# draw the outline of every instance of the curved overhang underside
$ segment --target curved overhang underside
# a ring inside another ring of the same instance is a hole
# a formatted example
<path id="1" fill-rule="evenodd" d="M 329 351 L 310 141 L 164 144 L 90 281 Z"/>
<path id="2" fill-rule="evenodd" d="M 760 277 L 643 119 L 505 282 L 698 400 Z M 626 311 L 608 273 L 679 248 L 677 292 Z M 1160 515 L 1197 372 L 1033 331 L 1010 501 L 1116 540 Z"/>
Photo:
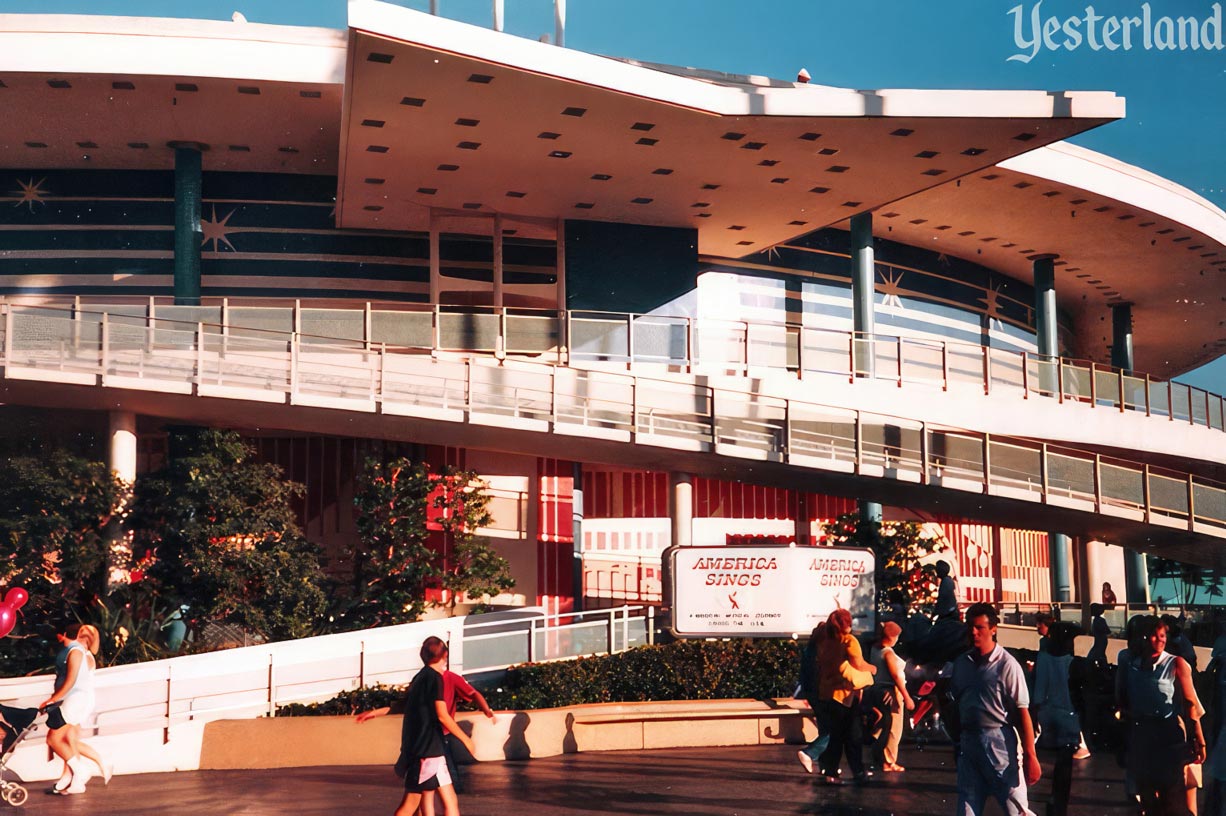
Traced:
<path id="1" fill-rule="evenodd" d="M 351 3 L 349 63 L 342 120 L 338 220 L 344 228 L 425 229 L 431 210 L 555 218 L 580 218 L 697 229 L 700 253 L 732 257 L 747 255 L 821 227 L 1122 116 L 1123 101 L 1111 93 L 855 90 L 789 83 L 720 82 L 563 49 L 368 0 Z"/>
<path id="2" fill-rule="evenodd" d="M 1226 330 L 1221 323 L 1226 294 L 1226 213 L 1186 188 L 1093 151 L 1062 143 L 1032 151 L 961 179 L 895 202 L 875 212 L 874 230 L 877 235 L 974 261 L 1031 284 L 1034 257 L 1054 253 L 1060 305 L 1075 317 L 1079 356 L 1109 364 L 1112 338 L 1111 305 L 1132 304 L 1136 369 L 1167 378 L 1220 356 L 1226 349 Z"/>

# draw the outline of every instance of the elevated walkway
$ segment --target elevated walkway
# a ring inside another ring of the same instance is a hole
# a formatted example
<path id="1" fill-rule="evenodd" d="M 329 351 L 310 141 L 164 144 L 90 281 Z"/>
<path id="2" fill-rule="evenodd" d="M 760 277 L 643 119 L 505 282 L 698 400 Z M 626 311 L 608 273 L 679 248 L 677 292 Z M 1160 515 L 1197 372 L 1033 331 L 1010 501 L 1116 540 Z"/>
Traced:
<path id="1" fill-rule="evenodd" d="M 888 410 L 868 410 L 830 381 L 804 379 L 783 387 L 774 379 L 678 373 L 667 379 L 545 362 L 505 359 L 505 348 L 497 354 L 456 358 L 367 342 L 247 328 L 103 313 L 87 321 L 70 311 L 5 305 L 0 399 L 10 403 L 135 411 L 184 421 L 407 440 L 421 440 L 561 457 L 660 470 L 676 470 L 874 499 L 992 522 L 1068 531 L 1197 563 L 1226 565 L 1226 488 L 1188 467 L 1170 467 L 993 431 L 1001 420 L 987 411 L 979 430 L 930 419 L 942 403 L 952 411 L 969 396 L 945 390 L 898 394 L 880 381 L 845 387 Z M 1079 422 L 1061 399 L 1028 399 L 1028 408 L 1056 428 Z M 1137 437 L 1179 424 L 1126 409 L 1101 412 L 1135 426 Z M 796 398 L 795 393 L 817 383 L 829 401 Z M 1210 424 L 1193 430 L 1226 441 L 1209 409 Z M 506 342 L 516 335 L 504 329 L 492 336 Z"/>

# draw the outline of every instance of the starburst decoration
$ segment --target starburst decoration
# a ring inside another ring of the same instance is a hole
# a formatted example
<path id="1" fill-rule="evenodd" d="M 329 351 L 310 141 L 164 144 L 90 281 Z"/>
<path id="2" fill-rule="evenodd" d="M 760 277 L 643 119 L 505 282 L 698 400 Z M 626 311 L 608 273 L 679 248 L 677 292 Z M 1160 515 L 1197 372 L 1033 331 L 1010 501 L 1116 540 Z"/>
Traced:
<path id="1" fill-rule="evenodd" d="M 1000 298 L 1001 286 L 990 288 L 985 288 L 984 293 L 984 297 L 980 298 L 980 302 L 984 304 L 984 313 L 995 326 L 1001 326 Z"/>
<path id="2" fill-rule="evenodd" d="M 19 197 L 14 206 L 19 207 L 23 204 L 27 205 L 32 213 L 36 203 L 45 204 L 49 192 L 41 187 L 46 181 L 45 177 L 36 182 L 32 178 L 27 182 L 17 181 L 22 190 L 11 193 Z"/>
<path id="3" fill-rule="evenodd" d="M 882 306 L 901 310 L 905 308 L 901 300 L 902 289 L 901 282 L 905 273 L 900 270 L 893 269 L 881 273 L 882 282 L 876 285 L 876 289 L 883 294 Z"/>
<path id="4" fill-rule="evenodd" d="M 235 248 L 227 237 L 229 233 L 235 231 L 234 228 L 228 228 L 227 223 L 236 210 L 232 210 L 218 222 L 215 205 L 212 209 L 211 219 L 201 221 L 202 237 L 201 247 L 205 247 L 211 240 L 213 244 L 212 251 L 218 251 L 219 245 L 223 245 L 235 252 Z"/>

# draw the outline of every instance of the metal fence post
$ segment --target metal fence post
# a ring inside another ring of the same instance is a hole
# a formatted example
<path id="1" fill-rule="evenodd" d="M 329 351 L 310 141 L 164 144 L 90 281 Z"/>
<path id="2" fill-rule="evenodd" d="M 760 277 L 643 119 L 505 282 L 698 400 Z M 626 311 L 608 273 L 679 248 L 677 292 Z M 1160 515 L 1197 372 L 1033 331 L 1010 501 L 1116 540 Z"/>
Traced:
<path id="1" fill-rule="evenodd" d="M 104 311 L 101 316 L 100 327 L 100 375 L 104 378 L 108 370 L 109 352 L 109 331 L 108 314 Z"/>
<path id="2" fill-rule="evenodd" d="M 607 654 L 613 654 L 614 650 L 615 637 L 614 628 L 616 608 L 610 608 L 606 622 L 607 628 Z"/>
<path id="3" fill-rule="evenodd" d="M 165 724 L 163 730 L 163 744 L 168 744 L 169 740 L 172 710 L 172 665 L 167 663 L 166 690 L 166 701 L 164 714 L 165 718 Z"/>
<path id="4" fill-rule="evenodd" d="M 1195 531 L 1195 521 L 1196 517 L 1195 504 L 1195 487 L 1193 474 L 1189 474 L 1187 478 L 1188 504 L 1188 527 L 1189 531 Z"/>
<path id="5" fill-rule="evenodd" d="M 276 709 L 275 684 L 275 667 L 274 654 L 269 652 L 268 677 L 267 702 L 267 716 L 271 717 L 275 717 Z"/>
<path id="6" fill-rule="evenodd" d="M 983 468 L 984 490 L 984 494 L 990 494 L 991 476 L 990 434 L 985 433 L 983 436 L 983 449 L 982 460 Z"/>
<path id="7" fill-rule="evenodd" d="M 527 631 L 528 638 L 527 647 L 527 658 L 529 663 L 535 662 L 536 658 L 536 619 L 534 618 L 528 620 L 529 625 Z"/>
<path id="8" fill-rule="evenodd" d="M 654 645 L 655 606 L 647 606 L 647 629 L 646 636 L 649 645 Z"/>
<path id="9" fill-rule="evenodd" d="M 358 688 L 364 688 L 366 684 L 365 679 L 365 665 L 366 659 L 365 640 L 360 641 L 359 660 L 358 683 Z"/>

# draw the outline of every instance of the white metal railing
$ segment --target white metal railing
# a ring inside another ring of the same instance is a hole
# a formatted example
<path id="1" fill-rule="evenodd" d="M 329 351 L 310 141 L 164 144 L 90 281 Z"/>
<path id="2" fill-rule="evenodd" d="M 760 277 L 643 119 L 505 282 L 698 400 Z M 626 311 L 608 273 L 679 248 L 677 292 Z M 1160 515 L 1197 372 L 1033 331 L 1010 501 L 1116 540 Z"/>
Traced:
<path id="1" fill-rule="evenodd" d="M 194 325 L 144 318 L 138 327 L 103 313 L 87 333 L 72 315 L 42 308 L 0 306 L 4 319 L 4 376 L 46 380 L 420 416 L 460 422 L 506 425 L 534 431 L 566 430 L 590 437 L 705 452 L 1008 497 L 1226 538 L 1226 486 L 1201 477 L 1097 453 L 1020 439 L 1012 439 L 873 412 L 628 374 L 520 361 L 503 365 L 479 358 L 443 359 L 356 341 L 324 342 L 319 338 L 253 329 L 234 336 L 200 322 Z"/>
<path id="2" fill-rule="evenodd" d="M 498 359 L 525 357 L 565 364 L 663 365 L 686 371 L 697 369 L 746 375 L 768 369 L 786 371 L 799 378 L 823 375 L 845 377 L 850 384 L 875 379 L 906 386 L 973 390 L 986 394 L 1011 394 L 1022 400 L 1036 396 L 1226 431 L 1226 398 L 1185 384 L 1159 380 L 1093 362 L 935 339 L 863 334 L 790 324 L 592 311 L 556 311 L 368 302 L 351 308 L 319 308 L 301 305 L 271 306 L 255 301 L 220 299 L 202 306 L 177 306 L 159 297 L 121 303 L 75 300 L 41 305 L 44 309 L 69 313 L 77 324 L 69 340 L 97 340 L 103 312 L 134 339 L 140 329 L 184 323 L 187 329 L 202 324 L 205 333 L 237 338 L 271 332 L 296 332 L 304 348 L 344 341 L 368 350 L 380 347 L 435 353 L 457 352 L 493 355 Z M 149 343 L 162 344 L 169 335 L 150 331 Z M 857 349 L 874 364 L 856 367 Z"/>
<path id="3" fill-rule="evenodd" d="M 274 715 L 281 705 L 326 699 L 348 690 L 378 683 L 405 684 L 421 667 L 416 648 L 427 635 L 438 635 L 451 643 L 453 668 L 466 674 L 502 669 L 518 663 L 551 661 L 585 655 L 614 653 L 654 641 L 654 607 L 624 606 L 588 612 L 548 615 L 537 609 L 524 609 L 520 618 L 483 621 L 484 615 L 424 622 L 100 669 L 98 673 L 98 704 L 94 732 L 105 735 L 164 729 L 164 740 L 173 726 L 186 722 Z M 0 680 L 0 698 L 21 705 L 36 705 L 51 691 L 51 676 Z"/>

